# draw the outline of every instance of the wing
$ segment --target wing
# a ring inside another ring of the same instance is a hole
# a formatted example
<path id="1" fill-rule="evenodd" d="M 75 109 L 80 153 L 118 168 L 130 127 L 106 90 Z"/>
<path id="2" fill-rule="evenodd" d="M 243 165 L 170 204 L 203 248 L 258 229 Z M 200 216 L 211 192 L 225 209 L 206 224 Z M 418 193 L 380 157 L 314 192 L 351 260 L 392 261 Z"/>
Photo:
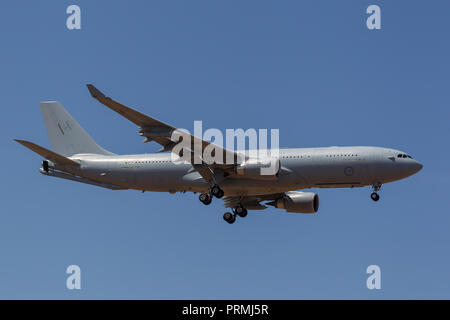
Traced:
<path id="1" fill-rule="evenodd" d="M 261 195 L 251 196 L 226 196 L 223 198 L 224 202 L 224 206 L 227 208 L 235 208 L 240 205 L 244 206 L 247 210 L 262 210 L 267 208 L 267 206 L 260 203 L 263 201 L 276 200 L 284 196 L 284 193 L 278 193 L 274 194 Z"/>
<path id="2" fill-rule="evenodd" d="M 146 138 L 144 142 L 154 141 L 163 147 L 158 152 L 172 151 L 179 141 L 172 140 L 172 135 L 177 128 L 141 113 L 114 100 L 106 96 L 90 83 L 87 86 L 92 97 L 137 125 L 140 129 L 139 133 Z M 189 134 L 191 143 L 190 149 L 188 150 L 191 154 L 190 161 L 194 166 L 194 170 L 199 172 L 207 181 L 214 179 L 215 169 L 220 169 L 224 172 L 233 170 L 236 163 L 241 159 L 245 158 L 245 156 L 232 151 L 227 150 L 210 142 L 206 141 Z M 195 146 L 201 146 L 201 156 L 207 146 L 210 150 L 214 149 L 216 153 L 223 154 L 223 160 L 210 164 L 206 164 L 204 159 L 196 159 L 199 161 L 194 161 L 194 154 Z M 226 159 L 233 159 L 233 164 L 227 164 Z"/>

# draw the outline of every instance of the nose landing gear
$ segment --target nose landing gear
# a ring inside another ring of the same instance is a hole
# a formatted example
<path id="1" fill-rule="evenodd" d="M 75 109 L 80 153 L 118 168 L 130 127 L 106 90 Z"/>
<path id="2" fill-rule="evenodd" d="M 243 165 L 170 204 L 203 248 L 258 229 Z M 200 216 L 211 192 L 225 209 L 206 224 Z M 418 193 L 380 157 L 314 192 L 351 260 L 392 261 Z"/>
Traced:
<path id="1" fill-rule="evenodd" d="M 376 202 L 377 201 L 380 199 L 380 195 L 379 197 L 378 193 L 374 192 L 371 194 L 371 199 Z"/>
<path id="2" fill-rule="evenodd" d="M 381 198 L 380 197 L 378 193 L 377 193 L 380 189 L 381 188 L 381 184 L 379 183 L 375 184 L 372 187 L 374 191 L 371 195 L 371 199 L 376 202 L 377 201 Z"/>

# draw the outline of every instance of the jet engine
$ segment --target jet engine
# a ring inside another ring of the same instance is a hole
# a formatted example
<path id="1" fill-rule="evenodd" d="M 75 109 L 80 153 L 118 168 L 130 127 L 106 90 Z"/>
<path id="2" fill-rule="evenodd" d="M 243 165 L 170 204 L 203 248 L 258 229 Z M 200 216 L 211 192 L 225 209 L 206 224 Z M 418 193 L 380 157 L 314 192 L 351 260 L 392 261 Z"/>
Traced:
<path id="1" fill-rule="evenodd" d="M 318 209 L 319 205 L 319 198 L 317 194 L 310 192 L 303 192 L 294 191 L 290 192 L 286 192 L 284 196 L 277 200 L 273 201 L 267 204 L 277 207 L 276 208 L 284 209 L 288 212 L 299 213 L 316 213 Z"/>
<path id="2" fill-rule="evenodd" d="M 267 158 L 263 159 L 249 159 L 244 162 L 236 167 L 236 173 L 241 176 L 247 178 L 251 179 L 266 180 L 274 180 L 278 178 L 281 167 L 280 160 L 277 158 Z"/>

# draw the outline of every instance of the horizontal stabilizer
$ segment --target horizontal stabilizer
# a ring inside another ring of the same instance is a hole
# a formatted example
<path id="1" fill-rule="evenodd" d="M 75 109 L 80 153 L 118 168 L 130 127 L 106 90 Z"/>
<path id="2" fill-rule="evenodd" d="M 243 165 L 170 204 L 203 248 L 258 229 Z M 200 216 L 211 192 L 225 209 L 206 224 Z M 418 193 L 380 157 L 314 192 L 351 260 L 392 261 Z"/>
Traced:
<path id="1" fill-rule="evenodd" d="M 13 139 L 17 142 L 40 155 L 46 159 L 50 160 L 56 164 L 74 166 L 80 166 L 80 164 L 79 163 L 72 160 L 40 146 L 31 142 L 23 140 L 15 139 Z"/>

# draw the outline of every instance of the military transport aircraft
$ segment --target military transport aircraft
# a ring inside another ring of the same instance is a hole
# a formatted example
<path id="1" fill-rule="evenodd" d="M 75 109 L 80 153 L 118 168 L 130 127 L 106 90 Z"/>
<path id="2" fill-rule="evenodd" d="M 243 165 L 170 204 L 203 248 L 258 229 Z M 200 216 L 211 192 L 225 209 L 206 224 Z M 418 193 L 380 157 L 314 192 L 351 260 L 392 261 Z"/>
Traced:
<path id="1" fill-rule="evenodd" d="M 382 184 L 406 178 L 420 171 L 423 165 L 404 152 L 388 148 L 355 146 L 348 147 L 295 148 L 279 149 L 277 169 L 270 175 L 261 175 L 260 170 L 263 165 L 261 161 L 250 158 L 247 151 L 220 150 L 226 154 L 231 153 L 233 159 L 244 159 L 235 163 L 211 163 L 188 161 L 174 163 L 172 152 L 178 142 L 172 139 L 172 134 L 176 128 L 139 112 L 106 96 L 92 85 L 87 85 L 92 97 L 137 125 L 140 129 L 140 135 L 146 138 L 145 142 L 154 141 L 162 146 L 160 153 L 133 155 L 118 155 L 101 148 L 58 102 L 41 102 L 40 105 L 52 150 L 47 149 L 25 140 L 15 140 L 44 158 L 40 172 L 44 175 L 66 179 L 115 190 L 134 189 L 144 191 L 167 192 L 189 192 L 200 193 L 199 199 L 204 205 L 209 205 L 213 198 L 223 198 L 225 207 L 232 209 L 223 215 L 224 220 L 230 224 L 235 222 L 237 216 L 244 218 L 249 210 L 259 210 L 272 206 L 294 213 L 316 213 L 319 206 L 319 198 L 317 194 L 298 190 L 312 188 L 327 188 L 372 186 L 373 190 L 371 197 L 375 202 L 379 200 L 378 192 Z M 204 149 L 213 144 L 198 137 L 190 136 Z"/>

